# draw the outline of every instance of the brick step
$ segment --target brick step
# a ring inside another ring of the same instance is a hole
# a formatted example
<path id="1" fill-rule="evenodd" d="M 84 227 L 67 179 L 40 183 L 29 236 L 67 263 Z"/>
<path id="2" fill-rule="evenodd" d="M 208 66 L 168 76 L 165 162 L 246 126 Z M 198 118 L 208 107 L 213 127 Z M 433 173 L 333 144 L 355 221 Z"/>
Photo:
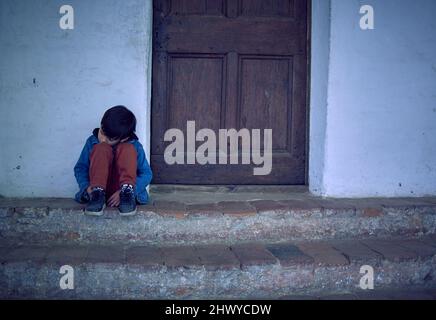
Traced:
<path id="1" fill-rule="evenodd" d="M 107 244 L 116 243 L 162 245 L 215 244 L 228 244 L 254 241 L 269 242 L 332 239 L 351 239 L 407 237 L 411 238 L 436 233 L 436 198 L 372 199 L 338 199 L 303 198 L 286 200 L 221 201 L 216 203 L 202 203 L 198 204 L 170 201 L 156 201 L 149 205 L 138 207 L 138 214 L 132 218 L 120 217 L 115 209 L 107 209 L 102 217 L 86 217 L 83 212 L 84 207 L 69 199 L 0 199 L 0 240 L 4 242 L 42 244 L 46 243 Z"/>
<path id="2" fill-rule="evenodd" d="M 75 298 L 79 299 L 96 298 L 127 299 L 131 298 L 158 299 L 229 299 L 260 298 L 267 299 L 290 298 L 298 296 L 326 296 L 350 294 L 377 298 L 385 290 L 414 288 L 436 291 L 436 237 L 425 237 L 419 240 L 341 240 L 271 244 L 250 243 L 230 245 L 162 246 L 133 246 L 115 245 L 97 246 L 0 246 L 0 298 Z M 362 276 L 360 272 L 363 265 L 370 265 L 374 271 L 374 291 L 362 290 L 359 285 Z M 74 290 L 61 290 L 59 285 L 61 277 L 60 268 L 65 265 L 72 267 L 74 272 Z"/>

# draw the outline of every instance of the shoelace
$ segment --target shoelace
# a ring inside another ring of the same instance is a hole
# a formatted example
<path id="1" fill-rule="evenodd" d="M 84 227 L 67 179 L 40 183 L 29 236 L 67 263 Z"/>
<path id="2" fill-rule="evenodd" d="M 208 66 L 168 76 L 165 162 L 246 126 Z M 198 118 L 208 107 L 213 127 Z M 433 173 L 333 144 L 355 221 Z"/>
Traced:
<path id="1" fill-rule="evenodd" d="M 127 198 L 129 194 L 133 194 L 133 186 L 128 184 L 123 184 L 125 185 L 122 185 L 120 196 L 122 199 L 126 200 L 129 198 Z"/>
<path id="2" fill-rule="evenodd" d="M 97 200 L 103 196 L 103 191 L 105 190 L 99 187 L 96 187 L 92 189 L 91 196 L 91 200 Z M 100 192 L 95 192 L 98 191 Z"/>

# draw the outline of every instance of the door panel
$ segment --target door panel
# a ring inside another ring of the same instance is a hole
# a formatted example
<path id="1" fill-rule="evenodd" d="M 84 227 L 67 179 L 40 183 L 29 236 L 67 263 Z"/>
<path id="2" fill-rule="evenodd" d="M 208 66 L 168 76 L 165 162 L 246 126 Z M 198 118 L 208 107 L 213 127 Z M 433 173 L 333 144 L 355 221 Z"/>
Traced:
<path id="1" fill-rule="evenodd" d="M 213 184 L 305 184 L 306 134 L 306 100 L 308 67 L 307 56 L 307 0 L 154 0 L 153 65 L 152 134 L 151 162 L 154 174 L 154 183 Z M 218 138 L 218 129 L 272 129 L 273 166 L 271 174 L 264 176 L 253 176 L 253 168 L 257 165 L 167 165 L 162 155 L 169 142 L 163 142 L 165 131 L 171 128 L 178 128 L 186 134 L 186 123 L 191 120 L 196 122 L 196 130 L 207 128 L 214 130 Z"/>

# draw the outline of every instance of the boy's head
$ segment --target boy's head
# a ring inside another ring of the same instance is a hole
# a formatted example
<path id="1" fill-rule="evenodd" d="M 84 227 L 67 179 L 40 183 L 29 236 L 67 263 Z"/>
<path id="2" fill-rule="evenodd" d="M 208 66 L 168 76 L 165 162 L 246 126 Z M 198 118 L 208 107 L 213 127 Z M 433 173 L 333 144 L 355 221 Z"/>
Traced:
<path id="1" fill-rule="evenodd" d="M 124 106 L 116 106 L 107 110 L 103 116 L 101 123 L 101 129 L 103 133 L 109 140 L 114 141 L 120 141 L 125 140 L 131 138 L 136 130 L 136 119 L 134 114 L 128 109 Z"/>

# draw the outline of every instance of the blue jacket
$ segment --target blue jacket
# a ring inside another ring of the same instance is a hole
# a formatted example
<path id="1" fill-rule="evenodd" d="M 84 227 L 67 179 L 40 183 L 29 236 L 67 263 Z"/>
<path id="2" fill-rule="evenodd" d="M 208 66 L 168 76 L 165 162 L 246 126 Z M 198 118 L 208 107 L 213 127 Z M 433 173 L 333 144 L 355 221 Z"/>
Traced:
<path id="1" fill-rule="evenodd" d="M 87 195 L 86 190 L 89 185 L 89 175 L 90 155 L 94 145 L 99 143 L 98 136 L 98 128 L 94 130 L 92 135 L 87 139 L 82 151 L 79 159 L 74 168 L 74 174 L 80 189 L 75 196 L 76 201 L 83 203 Z M 135 134 L 129 141 L 129 143 L 133 144 L 137 152 L 137 176 L 135 192 L 137 202 L 140 204 L 147 204 L 149 197 L 146 188 L 150 183 L 152 179 L 152 172 L 144 152 L 142 144 L 138 140 Z"/>

